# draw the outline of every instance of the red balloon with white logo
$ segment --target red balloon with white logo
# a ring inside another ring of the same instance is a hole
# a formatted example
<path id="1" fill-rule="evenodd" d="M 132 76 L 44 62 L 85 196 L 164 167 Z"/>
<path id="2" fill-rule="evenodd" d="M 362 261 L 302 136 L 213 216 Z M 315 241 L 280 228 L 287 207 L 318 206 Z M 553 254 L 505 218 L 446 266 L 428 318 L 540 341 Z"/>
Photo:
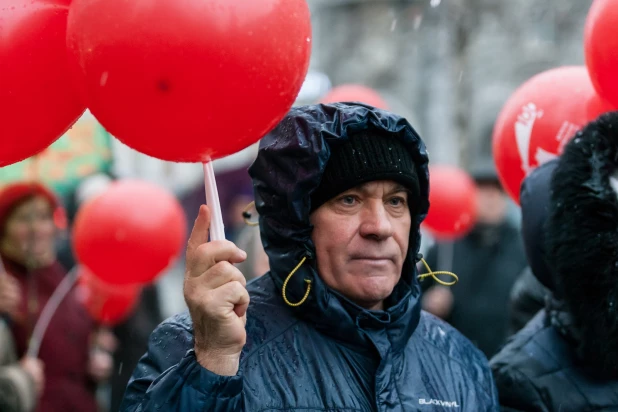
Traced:
<path id="1" fill-rule="evenodd" d="M 613 109 L 613 106 L 598 96 L 584 66 L 567 66 L 549 70 L 534 76 L 517 89 L 504 106 L 496 122 L 493 133 L 493 155 L 500 180 L 506 191 L 515 202 L 519 203 L 520 187 L 524 177 L 539 165 L 559 156 L 567 142 L 586 124 L 603 113 Z"/>
<path id="2" fill-rule="evenodd" d="M 422 225 L 435 237 L 440 240 L 452 240 L 463 236 L 469 232 L 476 223 L 477 209 L 477 190 L 473 179 L 463 170 L 454 166 L 442 165 L 430 166 L 429 172 L 430 176 L 430 185 L 429 198 L 430 206 L 428 214 Z"/>
<path id="3" fill-rule="evenodd" d="M 377 108 L 388 110 L 388 105 L 379 93 L 371 88 L 362 85 L 354 84 L 344 84 L 331 89 L 327 94 L 320 99 L 320 103 L 353 102 L 357 102 L 364 103 Z"/>

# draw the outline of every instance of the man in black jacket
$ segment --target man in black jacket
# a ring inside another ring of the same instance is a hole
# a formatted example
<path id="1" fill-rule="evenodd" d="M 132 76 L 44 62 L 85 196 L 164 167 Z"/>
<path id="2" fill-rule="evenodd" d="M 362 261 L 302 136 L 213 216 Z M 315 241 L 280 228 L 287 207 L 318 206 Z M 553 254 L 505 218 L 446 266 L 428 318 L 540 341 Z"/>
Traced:
<path id="1" fill-rule="evenodd" d="M 247 256 L 230 241 L 207 242 L 210 213 L 203 206 L 189 241 L 184 295 L 191 313 L 172 317 L 153 332 L 147 355 L 141 360 L 128 387 L 121 410 L 126 411 L 369 411 L 392 412 L 457 410 L 471 412 L 497 411 L 497 397 L 485 357 L 452 327 L 421 311 L 417 264 L 420 239 L 419 227 L 428 210 L 429 181 L 427 152 L 419 136 L 406 120 L 394 114 L 362 105 L 342 103 L 294 108 L 261 142 L 258 156 L 250 171 L 254 184 L 261 236 L 270 264 L 270 272 L 244 285 L 245 277 L 232 263 L 242 262 Z"/>
<path id="2" fill-rule="evenodd" d="M 616 177 L 618 166 L 618 112 L 606 114 L 588 125 L 568 143 L 551 176 L 550 195 L 544 232 L 544 257 L 551 280 L 546 283 L 554 295 L 547 299 L 546 308 L 540 312 L 492 359 L 491 364 L 498 388 L 501 405 L 505 411 L 618 411 L 618 184 Z M 552 168 L 544 168 L 544 173 L 551 173 Z"/>

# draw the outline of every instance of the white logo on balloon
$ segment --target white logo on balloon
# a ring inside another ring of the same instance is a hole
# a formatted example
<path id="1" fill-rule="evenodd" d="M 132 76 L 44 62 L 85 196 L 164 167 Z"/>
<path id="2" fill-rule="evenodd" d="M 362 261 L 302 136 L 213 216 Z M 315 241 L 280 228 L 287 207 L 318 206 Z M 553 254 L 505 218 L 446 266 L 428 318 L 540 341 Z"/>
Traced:
<path id="1" fill-rule="evenodd" d="M 519 116 L 515 124 L 515 131 L 516 141 L 521 160 L 522 160 L 522 169 L 526 175 L 530 172 L 529 149 L 532 131 L 535 121 L 543 116 L 543 111 L 538 109 L 534 103 L 529 103 L 522 107 L 522 112 Z"/>
<path id="2" fill-rule="evenodd" d="M 529 103 L 522 107 L 522 111 L 519 115 L 515 125 L 515 132 L 516 142 L 522 163 L 521 168 L 527 176 L 533 168 L 529 156 L 532 131 L 536 120 L 542 118 L 544 114 L 543 110 L 538 109 L 534 103 Z M 561 152 L 564 146 L 579 129 L 578 125 L 565 121 L 560 128 L 555 139 L 559 142 L 558 153 Z M 558 157 L 557 153 L 550 152 L 538 146 L 535 153 L 534 160 L 538 166 Z"/>

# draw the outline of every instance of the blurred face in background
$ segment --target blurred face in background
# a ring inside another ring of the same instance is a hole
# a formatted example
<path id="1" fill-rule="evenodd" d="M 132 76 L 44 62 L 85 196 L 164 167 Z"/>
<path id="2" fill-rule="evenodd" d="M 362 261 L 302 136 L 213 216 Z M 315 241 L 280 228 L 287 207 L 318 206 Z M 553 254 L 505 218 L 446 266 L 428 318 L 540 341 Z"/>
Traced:
<path id="1" fill-rule="evenodd" d="M 255 262 L 254 263 L 254 277 L 258 277 L 263 275 L 270 270 L 269 261 L 268 257 L 262 245 L 261 241 L 259 241 L 254 243 Z"/>
<path id="2" fill-rule="evenodd" d="M 478 195 L 477 210 L 478 216 L 477 214 L 478 223 L 487 224 L 499 224 L 505 219 L 507 212 L 508 205 L 506 196 L 498 183 L 488 182 L 479 182 L 477 185 Z"/>
<path id="3" fill-rule="evenodd" d="M 40 196 L 36 196 L 20 203 L 11 213 L 5 223 L 3 232 L 0 236 L 0 251 L 6 256 L 20 264 L 35 268 L 48 266 L 56 260 L 55 239 L 57 232 L 53 217 L 53 210 L 48 200 Z"/>

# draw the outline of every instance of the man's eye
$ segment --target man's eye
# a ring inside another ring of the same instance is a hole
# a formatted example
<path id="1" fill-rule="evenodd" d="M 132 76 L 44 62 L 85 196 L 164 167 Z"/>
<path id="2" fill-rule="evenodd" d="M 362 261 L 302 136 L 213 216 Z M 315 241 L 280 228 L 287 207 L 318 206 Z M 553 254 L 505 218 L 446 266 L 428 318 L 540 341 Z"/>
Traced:
<path id="1" fill-rule="evenodd" d="M 389 204 L 392 206 L 396 206 L 397 207 L 405 205 L 405 199 L 401 197 L 394 197 L 389 200 Z"/>
<path id="2" fill-rule="evenodd" d="M 342 204 L 347 205 L 354 205 L 356 201 L 356 198 L 353 196 L 343 196 L 340 200 Z"/>

